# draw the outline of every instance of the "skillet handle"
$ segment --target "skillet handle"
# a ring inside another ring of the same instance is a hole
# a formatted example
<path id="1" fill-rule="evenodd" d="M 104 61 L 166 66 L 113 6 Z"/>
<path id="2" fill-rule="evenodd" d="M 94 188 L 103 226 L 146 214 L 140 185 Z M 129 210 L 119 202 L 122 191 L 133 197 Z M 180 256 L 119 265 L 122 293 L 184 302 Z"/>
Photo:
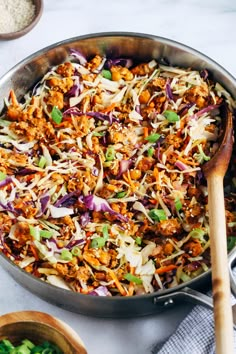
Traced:
<path id="1" fill-rule="evenodd" d="M 232 268 L 236 265 L 236 247 L 234 247 L 232 251 L 229 254 L 228 258 L 229 270 L 230 282 L 231 290 L 234 296 L 236 297 L 236 283 L 235 278 L 233 274 Z"/>
<path id="2" fill-rule="evenodd" d="M 154 298 L 154 303 L 159 305 L 161 304 L 165 307 L 169 307 L 177 303 L 182 303 L 180 302 L 186 301 L 195 304 L 202 305 L 208 308 L 213 309 L 213 303 L 212 298 L 200 292 L 190 288 L 186 287 L 182 289 L 171 294 L 164 295 L 160 296 Z"/>
<path id="3" fill-rule="evenodd" d="M 172 306 L 177 303 L 183 302 L 184 301 L 189 302 L 195 304 L 202 305 L 208 308 L 213 309 L 213 303 L 212 298 L 200 292 L 190 288 L 186 287 L 182 289 L 171 294 L 164 295 L 160 296 L 154 298 L 154 303 L 160 305 L 162 304 L 164 307 L 168 307 Z M 228 256 L 229 271 L 230 281 L 231 290 L 235 298 L 236 296 L 236 281 L 232 270 L 233 266 L 236 266 L 236 245 Z"/>

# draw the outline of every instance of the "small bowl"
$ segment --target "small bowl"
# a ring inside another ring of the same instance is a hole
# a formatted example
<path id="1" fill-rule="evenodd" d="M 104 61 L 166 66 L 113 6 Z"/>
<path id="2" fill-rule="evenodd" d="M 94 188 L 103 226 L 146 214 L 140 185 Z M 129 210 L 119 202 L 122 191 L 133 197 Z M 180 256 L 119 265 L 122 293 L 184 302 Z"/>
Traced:
<path id="1" fill-rule="evenodd" d="M 18 38 L 25 35 L 35 27 L 41 17 L 43 9 L 43 0 L 32 0 L 32 2 L 35 6 L 35 12 L 34 16 L 32 20 L 27 26 L 20 30 L 15 32 L 4 33 L 0 33 L 0 40 L 10 40 Z"/>
<path id="2" fill-rule="evenodd" d="M 82 341 L 76 332 L 64 322 L 46 313 L 35 311 L 21 311 L 19 312 L 13 312 L 0 316 L 0 340 L 8 339 L 15 345 L 19 345 L 23 339 L 27 339 L 38 345 L 42 344 L 45 340 L 55 345 L 65 354 L 87 354 L 87 352 Z"/>

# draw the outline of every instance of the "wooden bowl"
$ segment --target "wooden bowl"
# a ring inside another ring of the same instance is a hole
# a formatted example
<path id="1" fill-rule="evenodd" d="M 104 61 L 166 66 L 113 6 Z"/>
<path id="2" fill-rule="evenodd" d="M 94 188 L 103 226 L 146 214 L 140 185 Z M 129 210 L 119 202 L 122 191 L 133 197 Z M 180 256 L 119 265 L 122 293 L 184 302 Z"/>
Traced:
<path id="1" fill-rule="evenodd" d="M 0 340 L 7 338 L 15 345 L 18 345 L 24 339 L 30 339 L 35 345 L 41 344 L 45 341 L 48 341 L 58 346 L 64 354 L 87 354 L 87 352 L 82 341 L 76 332 L 64 322 L 46 313 L 34 311 L 22 311 L 18 312 L 13 312 L 0 316 Z"/>
<path id="2" fill-rule="evenodd" d="M 32 0 L 32 2 L 35 6 L 35 13 L 33 18 L 31 22 L 27 26 L 20 30 L 15 32 L 5 33 L 0 33 L 0 40 L 9 40 L 18 38 L 26 34 L 34 28 L 38 22 L 41 17 L 43 9 L 43 0 Z"/>

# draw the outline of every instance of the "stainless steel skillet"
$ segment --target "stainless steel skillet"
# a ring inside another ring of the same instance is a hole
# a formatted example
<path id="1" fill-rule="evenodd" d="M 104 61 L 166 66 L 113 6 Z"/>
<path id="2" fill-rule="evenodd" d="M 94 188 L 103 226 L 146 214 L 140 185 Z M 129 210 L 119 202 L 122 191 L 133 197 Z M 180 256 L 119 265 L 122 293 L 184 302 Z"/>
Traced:
<path id="1" fill-rule="evenodd" d="M 9 90 L 13 88 L 19 99 L 43 76 L 52 65 L 56 65 L 65 60 L 71 48 L 78 49 L 87 57 L 97 54 L 105 55 L 112 57 L 133 57 L 139 61 L 154 58 L 158 60 L 168 60 L 169 64 L 194 68 L 198 70 L 206 69 L 210 71 L 214 79 L 219 82 L 235 97 L 236 80 L 222 67 L 209 58 L 191 48 L 165 38 L 135 33 L 101 33 L 73 38 L 46 48 L 28 57 L 7 73 L 0 81 L 0 111 L 3 107 L 3 98 L 8 95 Z M 27 273 L 15 265 L 1 253 L 0 256 L 0 263 L 11 275 L 16 281 L 36 295 L 54 304 L 72 311 L 92 316 L 113 317 L 124 317 L 149 314 L 162 311 L 166 308 L 183 301 L 190 301 L 212 307 L 211 299 L 196 290 L 210 287 L 210 271 L 198 276 L 192 280 L 179 286 L 150 294 L 132 297 L 95 297 L 71 292 L 48 284 Z M 232 265 L 236 256 L 236 250 L 228 257 Z M 236 286 L 232 281 L 232 288 L 236 290 Z"/>

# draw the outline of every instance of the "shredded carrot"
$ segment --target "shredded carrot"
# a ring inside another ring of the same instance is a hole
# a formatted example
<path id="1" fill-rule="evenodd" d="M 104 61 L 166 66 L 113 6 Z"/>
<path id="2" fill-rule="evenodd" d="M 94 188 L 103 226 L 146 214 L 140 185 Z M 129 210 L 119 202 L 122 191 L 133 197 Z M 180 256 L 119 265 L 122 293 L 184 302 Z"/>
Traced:
<path id="1" fill-rule="evenodd" d="M 123 177 L 126 182 L 129 183 L 130 186 L 132 191 L 135 191 L 136 189 L 136 187 L 133 182 L 130 175 L 130 171 L 128 170 L 127 172 L 123 174 Z"/>
<path id="2" fill-rule="evenodd" d="M 90 246 L 91 241 L 92 240 L 88 239 L 84 247 L 84 250 L 88 250 Z"/>
<path id="3" fill-rule="evenodd" d="M 13 90 L 10 90 L 10 95 L 9 93 L 11 101 L 13 106 L 18 106 L 19 104 L 17 100 L 16 96 Z"/>
<path id="4" fill-rule="evenodd" d="M 150 203 L 155 205 L 156 203 L 157 205 L 157 200 L 155 199 L 149 199 L 149 201 Z"/>
<path id="5" fill-rule="evenodd" d="M 148 134 L 149 136 L 149 131 L 148 127 L 143 127 L 144 139 L 147 138 Z"/>
<path id="6" fill-rule="evenodd" d="M 114 281 L 117 288 L 121 294 L 121 295 L 125 296 L 127 295 L 125 290 L 122 286 L 116 275 L 113 270 L 109 269 L 107 270 L 111 277 Z"/>
<path id="7" fill-rule="evenodd" d="M 36 249 L 31 243 L 30 245 L 30 249 L 36 261 L 40 260 L 39 259 L 39 257 Z"/>
<path id="8" fill-rule="evenodd" d="M 197 163 L 196 162 L 185 159 L 183 157 L 179 156 L 178 155 L 178 160 L 179 160 L 187 165 L 195 166 L 199 164 Z"/>
<path id="9" fill-rule="evenodd" d="M 172 264 L 171 265 L 163 266 L 156 270 L 157 275 L 158 274 L 162 274 L 170 271 L 177 268 L 177 266 Z"/>
<path id="10" fill-rule="evenodd" d="M 103 113 L 106 113 L 111 111 L 116 107 L 117 103 L 112 103 L 112 104 L 100 111 Z"/>
<path id="11" fill-rule="evenodd" d="M 159 177 L 158 179 L 159 175 L 158 169 L 159 168 L 155 167 L 154 166 L 153 175 L 155 178 L 158 183 Z"/>

